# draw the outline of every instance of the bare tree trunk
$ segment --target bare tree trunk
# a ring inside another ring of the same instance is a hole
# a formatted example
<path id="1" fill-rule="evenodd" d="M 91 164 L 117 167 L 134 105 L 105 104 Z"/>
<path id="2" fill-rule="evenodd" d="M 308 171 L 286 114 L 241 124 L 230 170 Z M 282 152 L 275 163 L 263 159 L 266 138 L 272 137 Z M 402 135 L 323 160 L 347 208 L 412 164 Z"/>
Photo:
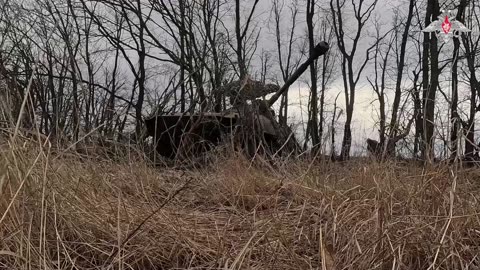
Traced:
<path id="1" fill-rule="evenodd" d="M 460 40 L 454 36 L 454 47 L 452 69 L 452 93 L 450 110 L 451 132 L 450 136 L 451 150 L 451 158 L 454 159 L 458 156 L 458 132 L 461 124 L 460 117 L 458 113 L 458 60 L 460 45 Z M 462 0 L 459 5 L 456 17 L 456 21 L 463 21 L 464 13 L 467 2 L 467 0 Z"/>
<path id="2" fill-rule="evenodd" d="M 422 102 L 420 94 L 421 90 L 420 86 L 418 85 L 418 81 L 420 72 L 417 73 L 413 72 L 414 77 L 413 96 L 414 109 L 415 127 L 414 143 L 413 156 L 415 158 L 417 158 L 422 144 L 421 142 L 423 125 L 422 114 Z"/>
<path id="3" fill-rule="evenodd" d="M 235 0 L 235 29 L 237 44 L 236 52 L 237 56 L 237 59 L 239 67 L 239 72 L 240 80 L 244 79 L 247 73 L 245 62 L 243 58 L 243 45 L 242 43 L 243 41 L 241 33 L 241 21 L 240 0 Z"/>
<path id="4" fill-rule="evenodd" d="M 439 83 L 438 48 L 437 40 L 436 36 L 432 34 L 429 40 L 429 53 L 431 64 L 430 84 L 428 86 L 424 91 L 424 128 L 425 132 L 424 136 L 425 146 L 422 156 L 427 160 L 433 161 L 434 157 L 435 140 L 434 136 L 435 126 L 435 109 L 436 93 Z M 438 0 L 429 0 L 427 10 L 427 20 L 438 18 L 440 11 Z M 428 66 L 424 67 L 424 69 L 428 69 Z"/>
<path id="5" fill-rule="evenodd" d="M 138 91 L 137 101 L 135 106 L 136 126 L 136 139 L 140 140 L 142 136 L 142 112 L 144 100 L 145 92 L 146 75 L 145 64 L 146 50 L 144 36 L 144 32 L 146 27 L 142 12 L 142 5 L 140 0 L 136 1 L 137 6 L 136 13 L 139 23 L 139 32 L 138 41 L 139 47 L 137 53 L 139 58 L 138 62 L 139 64 L 138 87 L 139 93 Z"/>
<path id="6" fill-rule="evenodd" d="M 218 90 L 221 86 L 225 71 L 223 71 L 221 65 L 220 60 L 219 49 L 218 49 L 220 45 L 217 37 L 218 31 L 218 25 L 220 18 L 220 4 L 218 0 L 213 1 L 206 1 L 206 4 L 202 5 L 203 19 L 203 24 L 205 28 L 206 36 L 209 46 L 211 50 L 211 54 L 213 62 L 213 72 L 209 68 L 210 75 L 211 89 L 214 94 L 214 111 L 219 113 L 222 109 L 222 93 Z"/>
<path id="7" fill-rule="evenodd" d="M 253 16 L 257 6 L 259 0 L 255 0 L 249 14 L 248 18 L 244 24 L 241 23 L 241 7 L 240 0 L 235 0 L 235 32 L 236 36 L 237 46 L 235 50 L 237 56 L 237 60 L 239 68 L 239 74 L 240 80 L 244 80 L 248 73 L 247 66 L 247 62 L 244 44 L 248 30 L 251 25 Z"/>
<path id="8" fill-rule="evenodd" d="M 186 107 L 186 78 L 185 74 L 186 56 L 186 48 L 185 17 L 185 0 L 179 0 L 180 22 L 179 37 L 180 35 L 180 88 L 181 92 L 180 97 L 180 111 L 185 113 Z"/>
<path id="9" fill-rule="evenodd" d="M 54 65 L 52 52 L 50 48 L 50 44 L 46 44 L 46 48 L 47 54 L 46 52 L 47 64 L 47 87 L 50 94 L 50 97 L 52 109 L 52 117 L 51 122 L 50 135 L 54 138 L 57 136 L 59 127 L 59 121 L 58 123 L 59 115 L 59 99 L 58 101 L 55 89 L 53 69 L 54 69 Z"/>
<path id="10" fill-rule="evenodd" d="M 379 114 L 380 118 L 379 127 L 379 146 L 377 150 L 376 149 L 376 154 L 383 155 L 383 150 L 385 146 L 386 140 L 386 104 L 385 99 L 386 79 L 386 75 L 389 56 L 392 48 L 395 41 L 396 34 L 392 34 L 390 42 L 386 44 L 387 48 L 386 52 L 382 55 L 382 49 L 378 43 L 375 50 L 374 63 L 374 71 L 375 76 L 373 81 L 368 78 L 367 79 L 372 87 L 377 96 L 379 104 Z M 380 30 L 377 24 L 377 38 L 380 38 Z M 380 75 L 378 74 L 380 69 Z"/>
<path id="11" fill-rule="evenodd" d="M 72 28 L 71 21 L 64 19 L 61 12 L 57 8 L 53 2 L 47 2 L 47 9 L 57 23 L 57 27 L 65 44 L 68 55 L 69 72 L 71 77 L 72 87 L 73 107 L 71 115 L 72 123 L 72 139 L 75 143 L 79 139 L 80 123 L 80 106 L 78 92 L 79 81 L 79 76 L 76 59 L 77 54 L 80 43 L 79 43 L 80 36 L 75 45 L 74 42 L 71 29 Z M 71 13 L 71 10 L 68 12 Z"/>
<path id="12" fill-rule="evenodd" d="M 465 144 L 465 152 L 464 154 L 466 158 L 473 158 L 476 152 L 478 152 L 475 140 L 475 119 L 476 113 L 479 109 L 477 106 L 477 96 L 480 96 L 480 85 L 476 73 L 476 58 L 480 37 L 474 37 L 470 34 L 467 35 L 463 34 L 462 39 L 465 50 L 465 54 L 468 68 L 468 73 L 470 88 L 470 97 L 469 118 L 467 122 L 463 124 L 463 130 L 466 137 Z M 470 21 L 478 21 L 479 18 L 477 13 L 475 1 L 471 1 L 468 17 L 470 18 Z M 462 2 L 466 0 L 462 0 Z"/>
<path id="13" fill-rule="evenodd" d="M 75 12 L 75 8 L 71 0 L 67 0 L 68 7 L 71 14 L 75 23 L 76 30 L 78 34 L 79 40 L 82 35 L 84 39 L 83 45 L 85 54 L 82 56 L 84 60 L 87 69 L 88 83 L 88 90 L 84 94 L 85 106 L 84 123 L 84 129 L 87 134 L 92 129 L 95 116 L 95 108 L 94 106 L 95 102 L 94 75 L 90 52 L 90 44 L 91 20 L 87 22 L 88 17 L 86 11 L 83 12 L 84 18 L 84 25 L 82 30 L 80 24 L 78 21 L 78 17 Z M 79 75 L 79 76 L 82 81 L 81 74 Z"/>
<path id="14" fill-rule="evenodd" d="M 320 105 L 319 120 L 319 134 L 320 144 L 324 144 L 322 142 L 324 134 L 324 125 L 326 125 L 324 116 L 325 112 L 325 95 L 327 88 L 327 86 L 331 81 L 334 69 L 336 69 L 335 64 L 337 55 L 333 54 L 332 51 L 328 51 L 323 57 L 322 61 L 321 84 Z M 322 21 L 322 39 L 327 41 L 330 45 L 335 37 L 335 36 L 333 31 L 327 22 L 328 21 Z"/>
<path id="15" fill-rule="evenodd" d="M 110 80 L 111 87 L 111 91 L 107 103 L 105 110 L 105 135 L 110 138 L 112 138 L 114 133 L 115 97 L 117 89 L 117 73 L 119 66 L 119 61 L 120 51 L 117 46 L 115 49 L 115 57 L 111 81 Z M 117 31 L 117 39 L 120 39 L 122 31 L 123 18 L 117 14 L 115 17 L 118 26 Z"/>
<path id="16" fill-rule="evenodd" d="M 393 103 L 392 108 L 392 114 L 390 124 L 389 139 L 393 139 L 397 136 L 398 128 L 398 113 L 402 91 L 401 86 L 405 64 L 405 60 L 406 50 L 407 43 L 410 32 L 410 27 L 412 23 L 415 0 L 410 0 L 408 13 L 403 34 L 402 35 L 400 53 L 399 58 L 397 64 L 397 76 L 396 81 L 395 94 Z M 395 152 L 395 145 L 391 145 L 393 152 Z M 395 27 L 400 27 L 399 25 Z"/>
<path id="17" fill-rule="evenodd" d="M 473 159 L 476 152 L 477 152 L 475 140 L 475 117 L 477 110 L 476 104 L 478 87 L 479 89 L 478 81 L 474 74 L 470 80 L 471 86 L 470 100 L 469 115 L 469 120 L 465 129 L 466 136 L 465 149 L 465 157 Z"/>
<path id="18" fill-rule="evenodd" d="M 337 109 L 338 109 L 337 105 L 337 101 L 340 94 L 338 94 L 335 99 L 334 104 L 333 114 L 331 122 L 331 150 L 330 157 L 332 161 L 336 160 L 337 159 L 335 147 L 335 137 L 336 133 L 335 124 L 337 120 L 337 119 L 340 115 L 337 116 Z"/>
<path id="19" fill-rule="evenodd" d="M 318 101 L 317 78 L 317 61 L 313 61 L 310 65 L 310 78 L 311 86 L 310 84 L 311 93 L 310 98 L 309 109 L 311 112 L 311 116 L 308 121 L 310 126 L 310 136 L 312 141 L 312 145 L 315 151 L 317 151 L 320 143 L 318 124 Z M 306 18 L 307 24 L 309 51 L 311 57 L 313 53 L 315 45 L 314 26 L 313 18 L 315 13 L 315 0 L 307 0 L 307 5 Z"/>

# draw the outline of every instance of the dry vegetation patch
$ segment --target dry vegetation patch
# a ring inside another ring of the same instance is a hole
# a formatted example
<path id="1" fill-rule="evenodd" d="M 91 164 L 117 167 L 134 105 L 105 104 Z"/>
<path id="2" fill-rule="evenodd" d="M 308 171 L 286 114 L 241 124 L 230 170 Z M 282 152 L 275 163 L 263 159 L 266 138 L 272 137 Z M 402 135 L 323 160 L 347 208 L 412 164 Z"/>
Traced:
<path id="1" fill-rule="evenodd" d="M 103 161 L 82 158 L 55 156 L 28 146 L 12 147 L 2 153 L 0 170 L 0 268 L 11 269 L 277 269 L 428 269 L 478 269 L 480 265 L 480 227 L 478 200 L 480 196 L 480 173 L 476 170 L 457 172 L 447 167 L 423 169 L 417 166 L 362 161 L 339 164 L 298 161 L 275 167 L 252 163 L 238 156 L 226 157 L 201 169 L 183 170 L 151 167 L 141 160 Z"/>

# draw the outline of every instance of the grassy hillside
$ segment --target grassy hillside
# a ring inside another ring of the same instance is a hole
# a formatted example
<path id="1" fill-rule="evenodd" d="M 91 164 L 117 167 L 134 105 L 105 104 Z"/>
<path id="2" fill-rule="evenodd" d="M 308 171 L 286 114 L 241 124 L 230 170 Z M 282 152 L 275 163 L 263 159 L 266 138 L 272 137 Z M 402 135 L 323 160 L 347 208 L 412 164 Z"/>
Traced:
<path id="1" fill-rule="evenodd" d="M 267 163 L 257 162 L 253 164 L 236 155 L 216 156 L 214 162 L 206 167 L 188 170 L 149 166 L 137 155 L 125 154 L 114 161 L 107 159 L 82 157 L 69 150 L 63 152 L 39 146 L 37 142 L 11 142 L 5 138 L 1 147 L 0 178 L 0 269 L 428 269 L 480 269 L 480 171 L 474 169 L 457 171 L 452 168 L 438 166 L 426 169 L 407 164 L 387 163 L 381 164 L 366 160 L 340 164 L 305 161 L 295 161 L 273 167 Z"/>

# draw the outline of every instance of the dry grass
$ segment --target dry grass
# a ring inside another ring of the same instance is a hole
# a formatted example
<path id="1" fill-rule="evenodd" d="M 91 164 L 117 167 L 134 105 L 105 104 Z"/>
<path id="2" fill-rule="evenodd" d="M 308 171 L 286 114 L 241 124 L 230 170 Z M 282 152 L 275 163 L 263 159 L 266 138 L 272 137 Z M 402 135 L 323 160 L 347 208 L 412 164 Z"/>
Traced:
<path id="1" fill-rule="evenodd" d="M 5 143 L 2 147 L 0 167 L 0 268 L 7 269 L 325 269 L 480 269 L 480 221 L 479 216 L 480 172 L 476 170 L 456 172 L 446 167 L 425 169 L 407 165 L 361 161 L 344 164 L 313 163 L 298 161 L 272 169 L 266 165 L 252 164 L 237 156 L 216 156 L 217 161 L 205 168 L 185 171 L 151 167 L 135 156 L 116 161 L 82 158 L 72 155 L 54 155 L 33 143 Z"/>

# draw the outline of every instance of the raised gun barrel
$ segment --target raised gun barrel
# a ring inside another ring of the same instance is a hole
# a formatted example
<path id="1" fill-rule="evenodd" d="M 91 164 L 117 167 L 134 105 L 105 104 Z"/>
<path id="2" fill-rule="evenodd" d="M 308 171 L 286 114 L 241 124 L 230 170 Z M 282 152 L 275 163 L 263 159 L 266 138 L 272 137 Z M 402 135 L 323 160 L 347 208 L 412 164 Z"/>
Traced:
<path id="1" fill-rule="evenodd" d="M 318 44 L 315 47 L 311 56 L 301 65 L 299 67 L 288 79 L 284 85 L 270 98 L 268 102 L 268 106 L 272 106 L 287 89 L 303 74 L 310 64 L 322 55 L 324 55 L 329 49 L 329 44 L 323 41 Z"/>

